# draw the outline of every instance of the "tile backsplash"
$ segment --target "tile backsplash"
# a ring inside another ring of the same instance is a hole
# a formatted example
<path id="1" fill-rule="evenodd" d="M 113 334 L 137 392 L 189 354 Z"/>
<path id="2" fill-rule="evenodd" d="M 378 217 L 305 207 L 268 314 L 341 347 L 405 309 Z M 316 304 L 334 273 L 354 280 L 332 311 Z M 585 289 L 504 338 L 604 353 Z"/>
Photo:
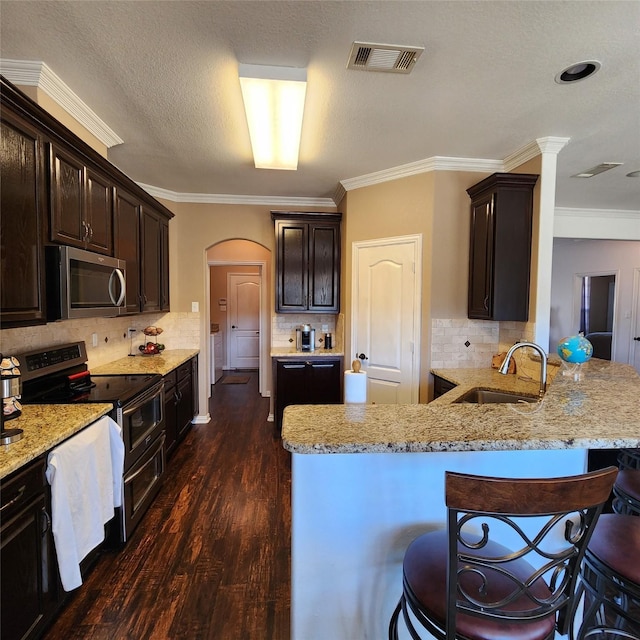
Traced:
<path id="1" fill-rule="evenodd" d="M 466 319 L 432 319 L 431 368 L 469 368 L 490 367 L 493 354 L 504 352 L 517 341 L 533 339 L 535 331 L 534 323 L 514 322 L 501 322 Z M 522 351 L 517 353 L 516 361 L 521 357 Z"/>
<path id="2" fill-rule="evenodd" d="M 153 325 L 159 326 L 164 330 L 157 342 L 161 342 L 169 349 L 198 349 L 200 336 L 200 313 L 159 313 L 113 318 L 95 318 L 57 322 L 22 328 L 5 329 L 0 332 L 0 353 L 11 355 L 44 347 L 85 340 L 89 367 L 95 367 L 128 355 L 132 347 L 137 351 L 139 345 L 148 338 L 141 332 L 146 326 Z M 133 328 L 137 330 L 129 339 L 128 328 Z M 92 344 L 93 334 L 97 334 L 97 347 Z"/>
<path id="3" fill-rule="evenodd" d="M 320 341 L 323 337 L 322 325 L 327 325 L 329 331 L 332 335 L 334 349 L 341 349 L 344 342 L 344 315 L 322 314 L 276 314 L 272 316 L 271 344 L 272 348 L 288 348 L 295 345 L 296 329 L 304 324 L 310 324 L 315 330 L 316 348 L 320 348 L 324 345 Z"/>

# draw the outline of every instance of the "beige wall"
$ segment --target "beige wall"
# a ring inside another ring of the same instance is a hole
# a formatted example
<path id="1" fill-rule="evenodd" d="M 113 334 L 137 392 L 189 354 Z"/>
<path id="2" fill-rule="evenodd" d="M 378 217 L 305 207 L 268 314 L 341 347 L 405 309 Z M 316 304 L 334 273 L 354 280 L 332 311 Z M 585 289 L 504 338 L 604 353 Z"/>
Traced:
<path id="1" fill-rule="evenodd" d="M 422 318 L 420 392 L 420 401 L 426 401 L 427 396 L 429 367 L 428 346 L 429 312 L 431 301 L 431 245 L 434 205 L 434 171 L 350 191 L 342 202 L 344 243 L 342 277 L 344 295 L 341 308 L 345 316 L 345 359 L 348 364 L 352 352 L 351 341 L 352 252 L 352 242 L 422 233 L 423 243 L 422 270 L 423 293 L 422 298 Z"/>

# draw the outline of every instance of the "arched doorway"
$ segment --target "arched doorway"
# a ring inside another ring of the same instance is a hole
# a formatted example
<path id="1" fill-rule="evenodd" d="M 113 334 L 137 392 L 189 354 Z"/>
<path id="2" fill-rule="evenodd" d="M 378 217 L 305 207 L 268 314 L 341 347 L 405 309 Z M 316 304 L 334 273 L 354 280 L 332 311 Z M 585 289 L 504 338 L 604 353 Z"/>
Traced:
<path id="1" fill-rule="evenodd" d="M 243 239 L 230 239 L 218 243 L 207 249 L 206 253 L 208 268 L 205 297 L 205 312 L 207 316 L 207 326 L 217 325 L 220 331 L 224 332 L 223 342 L 225 354 L 223 368 L 228 369 L 237 364 L 228 355 L 233 352 L 234 346 L 231 341 L 238 338 L 230 318 L 230 300 L 229 283 L 239 279 L 233 276 L 254 276 L 259 285 L 259 334 L 258 351 L 259 389 L 261 396 L 270 397 L 271 380 L 269 364 L 269 350 L 271 329 L 269 321 L 270 314 L 271 266 L 271 251 L 258 243 Z M 215 361 L 208 371 L 209 389 L 215 373 Z"/>

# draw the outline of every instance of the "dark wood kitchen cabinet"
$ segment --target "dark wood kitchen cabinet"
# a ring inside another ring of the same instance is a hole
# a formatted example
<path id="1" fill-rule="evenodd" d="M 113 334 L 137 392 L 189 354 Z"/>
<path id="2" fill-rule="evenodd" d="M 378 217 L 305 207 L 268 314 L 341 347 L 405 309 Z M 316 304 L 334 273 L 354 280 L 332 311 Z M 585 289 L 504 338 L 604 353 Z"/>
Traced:
<path id="1" fill-rule="evenodd" d="M 0 196 L 0 324 L 2 328 L 13 326 L 41 324 L 46 323 L 46 293 L 43 233 L 46 193 L 42 138 L 37 128 L 25 119 L 14 114 L 3 105 L 1 116 L 0 169 L 2 184 Z"/>
<path id="2" fill-rule="evenodd" d="M 45 457 L 41 457 L 3 480 L 0 492 L 2 523 L 0 531 L 1 600 L 2 622 L 0 633 L 1 640 L 15 640 L 39 637 L 58 609 L 61 601 L 61 591 L 58 581 L 50 513 L 50 495 L 45 476 Z"/>
<path id="3" fill-rule="evenodd" d="M 312 357 L 302 359 L 284 358 L 274 359 L 275 399 L 275 419 L 277 428 L 281 429 L 284 407 L 295 404 L 339 404 L 342 400 L 341 384 L 343 363 L 342 358 Z"/>
<path id="4" fill-rule="evenodd" d="M 197 376 L 198 358 L 196 356 L 164 376 L 166 448 L 168 457 L 173 454 L 179 443 L 187 433 L 197 410 Z"/>
<path id="5" fill-rule="evenodd" d="M 12 84 L 0 76 L 0 94 L 2 130 L 1 150 L 0 269 L 0 324 L 3 328 L 46 323 L 46 295 L 45 244 L 60 244 L 78 247 L 124 259 L 127 263 L 127 309 L 130 313 L 169 311 L 169 252 L 168 223 L 174 214 Z"/>
<path id="6" fill-rule="evenodd" d="M 113 210 L 113 186 L 110 180 L 95 169 L 87 165 L 71 150 L 56 144 L 49 144 L 50 196 L 50 240 L 55 242 L 109 255 L 113 255 L 113 234 L 112 230 Z"/>
<path id="7" fill-rule="evenodd" d="M 439 376 L 434 375 L 434 399 L 438 398 L 456 387 L 457 385 Z"/>
<path id="8" fill-rule="evenodd" d="M 340 302 L 340 258 L 341 246 L 340 235 L 341 213 L 303 214 L 291 212 L 271 212 L 275 225 L 276 263 L 276 313 L 338 313 Z"/>
<path id="9" fill-rule="evenodd" d="M 126 261 L 127 286 L 126 299 L 127 311 L 131 313 L 169 311 L 168 218 L 146 205 L 129 192 L 122 189 L 116 189 L 115 196 L 114 219 L 115 257 Z"/>
<path id="10" fill-rule="evenodd" d="M 539 176 L 528 174 L 495 173 L 467 190 L 471 200 L 471 222 L 468 303 L 468 317 L 474 319 L 515 321 L 528 321 L 533 204 L 533 190 Z"/>

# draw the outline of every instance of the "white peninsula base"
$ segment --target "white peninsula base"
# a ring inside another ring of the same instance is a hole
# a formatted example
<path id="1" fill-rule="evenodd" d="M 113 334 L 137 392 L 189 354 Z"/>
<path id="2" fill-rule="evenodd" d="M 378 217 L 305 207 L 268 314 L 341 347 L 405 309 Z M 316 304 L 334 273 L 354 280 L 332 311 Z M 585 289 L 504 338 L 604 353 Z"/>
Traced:
<path id="1" fill-rule="evenodd" d="M 292 454 L 292 597 L 291 610 L 292 640 L 384 640 L 387 636 L 388 622 L 402 590 L 402 559 L 409 542 L 422 533 L 445 526 L 444 485 L 444 470 L 505 477 L 553 477 L 586 472 L 586 451 L 579 449 L 554 450 L 490 451 L 407 453 L 314 454 Z M 401 638 L 408 638 L 404 628 L 401 623 Z"/>

